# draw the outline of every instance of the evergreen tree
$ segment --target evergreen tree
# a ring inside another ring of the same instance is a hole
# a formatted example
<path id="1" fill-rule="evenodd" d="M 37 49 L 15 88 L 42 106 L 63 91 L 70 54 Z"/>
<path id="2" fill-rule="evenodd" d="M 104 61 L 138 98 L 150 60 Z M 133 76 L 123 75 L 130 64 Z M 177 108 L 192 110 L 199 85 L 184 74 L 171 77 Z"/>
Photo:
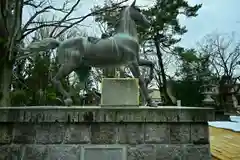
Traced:
<path id="1" fill-rule="evenodd" d="M 158 59 L 158 64 L 161 75 L 158 75 L 159 79 L 161 79 L 162 84 L 159 90 L 164 94 L 166 104 L 172 104 L 171 100 L 167 92 L 167 85 L 166 74 L 164 70 L 161 48 L 171 48 L 182 39 L 180 38 L 176 38 L 187 32 L 186 26 L 181 26 L 179 22 L 178 15 L 184 15 L 188 17 L 197 17 L 197 11 L 201 8 L 201 4 L 190 6 L 186 0 L 156 0 L 153 6 L 146 9 L 142 9 L 142 13 L 146 15 L 151 22 L 152 26 L 149 28 L 138 27 L 139 39 L 141 44 L 149 45 L 148 47 L 154 48 Z M 115 32 L 114 28 L 119 18 L 119 14 L 123 7 L 120 7 L 115 10 L 110 11 L 99 14 L 95 16 L 96 22 L 107 25 L 107 30 L 111 35 Z M 109 1 L 104 4 L 104 8 L 109 5 L 114 5 L 114 1 Z M 93 10 L 99 9 L 101 7 L 97 5 Z"/>

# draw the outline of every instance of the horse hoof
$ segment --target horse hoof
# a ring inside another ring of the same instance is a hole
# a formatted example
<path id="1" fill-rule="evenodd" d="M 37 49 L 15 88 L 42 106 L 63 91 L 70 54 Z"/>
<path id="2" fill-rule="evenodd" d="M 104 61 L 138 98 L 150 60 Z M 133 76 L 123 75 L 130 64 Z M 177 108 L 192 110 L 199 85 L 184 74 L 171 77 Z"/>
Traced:
<path id="1" fill-rule="evenodd" d="M 68 98 L 64 100 L 65 105 L 67 106 L 71 106 L 73 102 L 71 98 Z"/>
<path id="2" fill-rule="evenodd" d="M 156 103 L 152 102 L 148 104 L 150 105 L 148 106 L 153 107 L 158 107 L 158 105 Z"/>

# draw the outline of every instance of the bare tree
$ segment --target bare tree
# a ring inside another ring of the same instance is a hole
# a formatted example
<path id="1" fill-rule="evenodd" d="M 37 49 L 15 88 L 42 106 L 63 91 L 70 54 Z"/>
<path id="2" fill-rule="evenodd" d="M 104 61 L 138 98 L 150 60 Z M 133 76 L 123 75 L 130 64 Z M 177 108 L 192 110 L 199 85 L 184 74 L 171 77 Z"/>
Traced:
<path id="1" fill-rule="evenodd" d="M 234 33 L 230 34 L 226 34 L 212 33 L 214 34 L 207 35 L 202 42 L 198 44 L 200 53 L 207 54 L 210 56 L 211 66 L 212 70 L 216 73 L 218 77 L 220 77 L 224 75 L 230 77 L 234 77 L 236 73 L 236 69 L 240 68 L 239 67 L 240 53 L 240 41 L 236 40 L 236 36 Z"/>
<path id="2" fill-rule="evenodd" d="M 214 33 L 206 36 L 201 44 L 199 44 L 199 52 L 205 54 L 209 55 L 210 63 L 211 70 L 217 75 L 219 92 L 218 98 L 219 100 L 220 109 L 224 109 L 228 112 L 232 112 L 236 109 L 234 103 L 232 103 L 235 95 L 240 90 L 240 86 L 236 85 L 237 81 L 240 77 L 236 72 L 239 68 L 240 54 L 240 41 L 236 39 L 236 33 L 226 34 Z"/>
<path id="3" fill-rule="evenodd" d="M 50 0 L 1 0 L 0 5 L 0 20 L 1 36 L 0 38 L 2 42 L 0 46 L 1 53 L 0 64 L 0 106 L 9 106 L 9 91 L 11 82 L 13 65 L 15 64 L 16 55 L 20 53 L 18 45 L 22 44 L 23 39 L 32 34 L 38 30 L 45 27 L 52 26 L 53 28 L 50 33 L 50 37 L 58 38 L 58 37 L 71 28 L 78 25 L 90 16 L 103 12 L 107 10 L 115 9 L 121 2 L 117 3 L 110 7 L 104 7 L 80 16 L 79 17 L 73 16 L 74 11 L 79 8 L 80 0 L 71 1 L 69 0 L 64 1 L 59 7 L 55 7 L 54 3 Z M 34 11 L 34 12 L 26 22 L 24 25 L 22 22 L 23 11 L 27 8 Z M 42 16 L 46 14 L 50 15 L 51 18 L 46 19 L 42 21 L 37 20 Z M 59 14 L 58 18 L 54 17 L 54 15 L 49 13 Z M 59 5 L 59 3 L 56 4 Z"/>

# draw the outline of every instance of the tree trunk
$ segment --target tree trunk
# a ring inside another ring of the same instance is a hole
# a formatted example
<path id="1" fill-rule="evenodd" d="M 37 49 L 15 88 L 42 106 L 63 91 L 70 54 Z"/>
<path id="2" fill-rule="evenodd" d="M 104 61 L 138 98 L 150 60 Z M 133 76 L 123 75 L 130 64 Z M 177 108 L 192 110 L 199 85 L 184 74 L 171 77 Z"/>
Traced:
<path id="1" fill-rule="evenodd" d="M 103 76 L 106 78 L 115 78 L 116 76 L 116 69 L 114 68 L 104 68 L 103 71 Z"/>
<path id="2" fill-rule="evenodd" d="M 1 15 L 0 18 L 0 106 L 8 106 L 10 105 L 9 90 L 11 82 L 12 68 L 8 60 L 8 51 L 6 47 L 6 43 L 8 38 L 8 33 L 3 19 Z M 5 2 L 6 1 L 1 1 L 1 6 L 3 2 Z"/>
<path id="3" fill-rule="evenodd" d="M 1 0 L 0 3 L 0 57 L 0 106 L 10 106 L 10 91 L 12 75 L 12 71 L 14 59 L 16 55 L 16 53 L 14 49 L 16 45 L 15 43 L 17 39 L 20 39 L 21 35 L 22 16 L 23 0 L 16 1 L 12 0 Z"/>
<path id="4" fill-rule="evenodd" d="M 173 103 L 171 99 L 168 94 L 167 89 L 167 83 L 166 76 L 163 64 L 162 58 L 162 54 L 159 47 L 159 41 L 157 36 L 154 40 L 154 42 L 156 49 L 157 53 L 158 61 L 160 68 L 161 72 L 161 76 L 159 77 L 162 77 L 162 87 L 159 88 L 160 92 L 164 94 L 165 101 L 165 105 L 173 105 Z"/>
<path id="5" fill-rule="evenodd" d="M 11 82 L 12 74 L 12 65 L 10 64 L 6 61 L 5 60 L 1 66 L 0 79 L 0 105 L 1 107 L 10 106 L 10 94 L 9 94 Z"/>

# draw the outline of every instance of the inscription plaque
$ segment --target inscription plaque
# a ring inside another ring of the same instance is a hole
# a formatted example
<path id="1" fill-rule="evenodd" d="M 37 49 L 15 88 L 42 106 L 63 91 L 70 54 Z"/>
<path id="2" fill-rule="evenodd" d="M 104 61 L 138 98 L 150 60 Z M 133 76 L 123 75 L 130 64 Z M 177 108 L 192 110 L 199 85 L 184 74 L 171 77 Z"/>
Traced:
<path id="1" fill-rule="evenodd" d="M 113 106 L 139 106 L 139 90 L 138 79 L 134 78 L 103 78 L 102 85 L 101 105 L 102 106 L 108 106 L 106 107 Z"/>
<path id="2" fill-rule="evenodd" d="M 126 147 L 125 146 L 117 145 L 88 145 L 90 146 L 85 146 L 82 148 L 81 159 L 82 160 L 127 160 L 126 153 Z"/>

